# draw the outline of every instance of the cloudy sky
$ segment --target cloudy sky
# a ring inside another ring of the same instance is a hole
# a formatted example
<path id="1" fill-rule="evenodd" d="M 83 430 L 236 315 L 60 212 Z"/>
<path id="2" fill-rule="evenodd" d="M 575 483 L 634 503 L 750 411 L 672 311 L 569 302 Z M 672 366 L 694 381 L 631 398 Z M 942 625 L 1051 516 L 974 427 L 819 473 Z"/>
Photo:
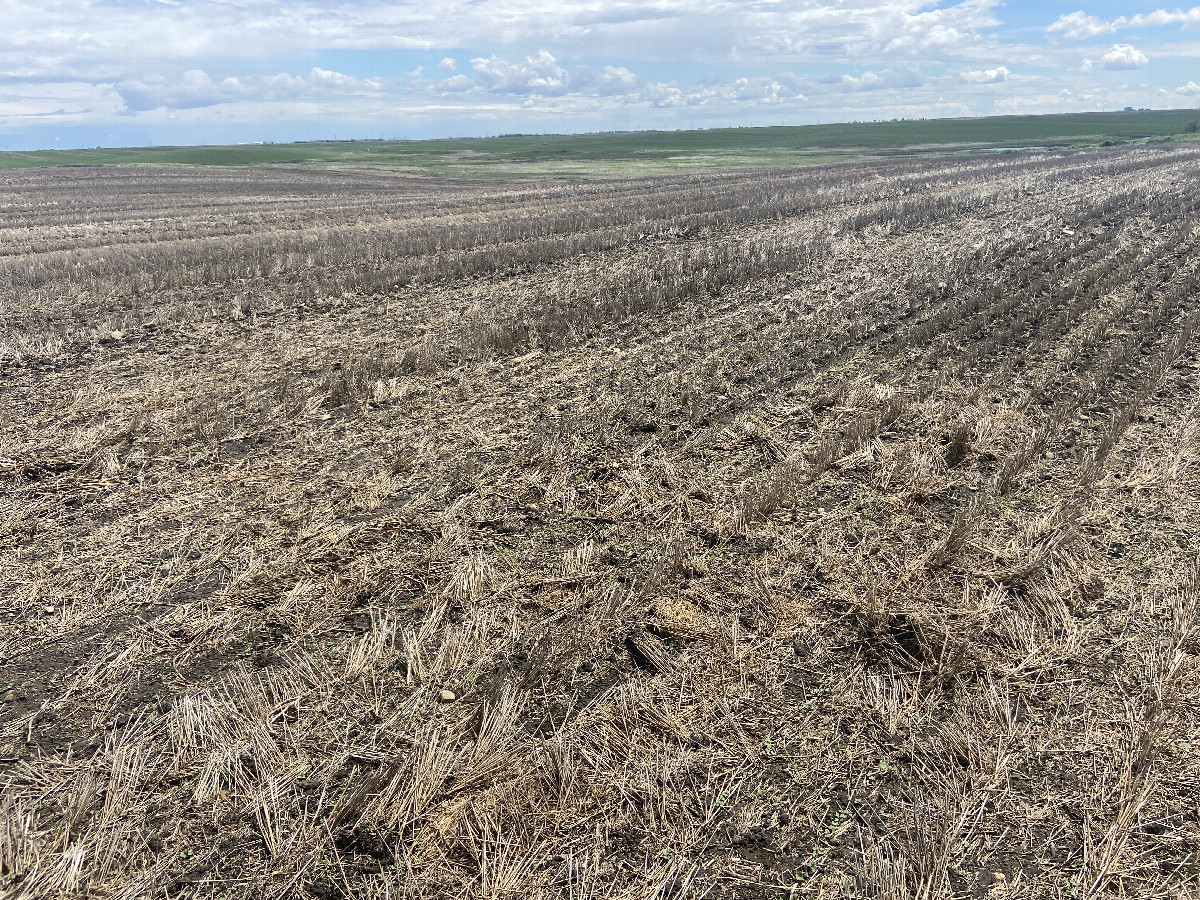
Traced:
<path id="1" fill-rule="evenodd" d="M 1111 0 L 708 0 L 222 0 L 0 0 L 0 149 L 374 137 L 391 138 L 774 124 L 1114 109 L 1127 106 L 1173 108 L 1200 106 L 1200 6 L 1175 7 Z"/>

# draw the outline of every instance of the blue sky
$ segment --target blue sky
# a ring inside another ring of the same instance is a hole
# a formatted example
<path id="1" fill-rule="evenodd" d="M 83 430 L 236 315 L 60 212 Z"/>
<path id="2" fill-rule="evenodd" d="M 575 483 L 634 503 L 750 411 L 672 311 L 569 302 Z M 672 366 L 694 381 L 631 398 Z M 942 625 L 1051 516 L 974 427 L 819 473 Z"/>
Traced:
<path id="1" fill-rule="evenodd" d="M 1107 0 L 940 0 L 441 0 L 341 0 L 0 0 L 0 149 L 343 138 L 423 137 L 655 128 L 681 128 L 1116 109 L 1125 107 L 1179 108 L 1200 106 L 1200 8 Z"/>

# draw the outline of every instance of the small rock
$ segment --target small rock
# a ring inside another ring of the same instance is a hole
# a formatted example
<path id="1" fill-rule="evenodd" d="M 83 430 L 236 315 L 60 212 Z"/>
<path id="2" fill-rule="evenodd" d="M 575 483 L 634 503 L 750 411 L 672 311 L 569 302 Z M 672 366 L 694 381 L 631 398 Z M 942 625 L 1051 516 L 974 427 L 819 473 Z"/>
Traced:
<path id="1" fill-rule="evenodd" d="M 47 614 L 53 614 L 57 611 L 55 606 L 45 606 L 42 611 Z"/>
<path id="2" fill-rule="evenodd" d="M 112 339 L 118 341 L 122 340 L 125 336 L 125 332 L 120 330 L 114 330 L 110 335 Z"/>
<path id="3" fill-rule="evenodd" d="M 439 695 L 439 702 L 446 703 L 454 702 L 457 698 L 455 693 L 448 689 L 442 689 Z"/>

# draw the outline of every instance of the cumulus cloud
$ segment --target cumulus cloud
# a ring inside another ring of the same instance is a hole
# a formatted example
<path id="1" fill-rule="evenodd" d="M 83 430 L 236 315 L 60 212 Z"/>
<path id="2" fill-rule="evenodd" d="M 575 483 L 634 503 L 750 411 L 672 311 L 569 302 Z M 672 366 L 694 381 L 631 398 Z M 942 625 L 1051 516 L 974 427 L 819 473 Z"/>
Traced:
<path id="1" fill-rule="evenodd" d="M 652 107 L 660 108 L 681 107 L 687 104 L 687 99 L 682 90 L 676 84 L 660 83 L 649 84 L 642 93 L 640 98 L 649 102 Z"/>
<path id="2" fill-rule="evenodd" d="M 1045 30 L 1051 33 L 1060 32 L 1070 39 L 1082 40 L 1117 31 L 1115 25 L 1079 10 L 1069 14 L 1062 15 Z"/>
<path id="3" fill-rule="evenodd" d="M 1131 17 L 1121 17 L 1115 21 L 1120 23 L 1120 27 L 1128 27 L 1139 28 L 1178 24 L 1200 24 L 1200 5 L 1186 10 L 1177 9 L 1173 11 L 1159 9 L 1147 14 L 1138 14 Z"/>
<path id="4" fill-rule="evenodd" d="M 1087 73 L 1087 72 L 1091 72 L 1093 68 L 1093 64 L 1091 58 L 1084 58 L 1081 62 L 1079 67 L 1080 71 Z"/>
<path id="5" fill-rule="evenodd" d="M 381 78 L 361 79 L 338 72 L 314 66 L 308 73 L 295 76 L 285 73 L 269 76 L 244 79 L 246 91 L 253 99 L 275 101 L 332 98 L 343 98 L 356 96 L 369 97 L 379 96 L 386 88 L 386 84 Z"/>
<path id="6" fill-rule="evenodd" d="M 572 94 L 606 97 L 634 93 L 644 86 L 642 80 L 628 68 L 607 65 L 598 71 L 584 65 L 567 69 L 548 51 L 543 51 L 514 62 L 499 56 L 474 58 L 470 62 L 472 75 L 462 73 L 435 83 L 438 90 L 455 93 L 474 91 L 523 97 L 555 97 Z"/>
<path id="7" fill-rule="evenodd" d="M 335 71 L 328 70 L 318 67 L 313 67 L 309 73 L 308 80 L 310 84 L 316 85 L 341 91 L 352 90 L 378 90 L 382 83 L 376 79 L 361 80 Z"/>
<path id="8" fill-rule="evenodd" d="M 1119 30 L 1154 27 L 1177 24 L 1200 24 L 1200 5 L 1189 9 L 1169 11 L 1164 9 L 1159 9 L 1149 13 L 1130 16 L 1120 16 L 1110 20 L 1104 20 L 1079 10 L 1069 14 L 1062 15 L 1045 30 L 1052 33 L 1059 32 L 1068 38 L 1079 40 L 1093 38 L 1100 35 L 1114 33 Z"/>
<path id="9" fill-rule="evenodd" d="M 793 74 L 785 73 L 772 78 L 739 78 L 729 82 L 703 85 L 692 90 L 682 91 L 675 84 L 670 85 L 674 105 L 685 105 L 691 107 L 717 107 L 728 106 L 773 105 L 805 99 L 802 80 Z"/>
<path id="10" fill-rule="evenodd" d="M 1071 108 L 1078 109 L 1078 105 L 1070 92 L 1061 92 L 1055 93 L 1004 97 L 996 100 L 993 106 L 993 113 L 1003 115 L 1028 115 L 1061 112 Z"/>
<path id="11" fill-rule="evenodd" d="M 806 99 L 805 93 L 803 92 L 800 79 L 789 73 L 768 81 L 764 87 L 763 102 L 774 103 L 781 103 L 788 100 L 798 101 Z"/>
<path id="12" fill-rule="evenodd" d="M 430 83 L 432 88 L 444 96 L 471 93 L 507 96 L 521 99 L 522 108 L 534 108 L 533 100 L 557 99 L 574 102 L 589 100 L 604 101 L 620 106 L 640 105 L 658 109 L 712 107 L 758 104 L 777 104 L 804 99 L 803 80 L 791 73 L 783 73 L 773 77 L 745 77 L 687 87 L 673 81 L 646 81 L 626 67 L 606 65 L 599 69 L 586 66 L 565 67 L 548 51 L 543 51 L 515 62 L 498 56 L 471 59 L 472 74 L 460 73 L 450 78 Z M 890 71 L 879 74 L 866 73 L 867 82 L 872 85 L 877 78 L 883 86 L 898 83 L 906 77 Z"/>
<path id="13" fill-rule="evenodd" d="M 119 82 L 117 88 L 131 109 L 147 109 L 159 107 L 186 109 L 208 106 L 224 102 L 232 102 L 247 98 L 249 92 L 246 86 L 239 78 L 231 77 L 216 81 L 203 70 L 191 69 L 176 78 L 156 76 Z"/>
<path id="14" fill-rule="evenodd" d="M 922 83 L 919 75 L 915 72 L 900 72 L 889 69 L 880 72 L 866 71 L 860 76 L 845 74 L 841 77 L 840 83 L 843 90 L 855 92 L 907 87 L 918 87 Z"/>
<path id="15" fill-rule="evenodd" d="M 982 32 L 1001 24 L 993 11 L 999 4 L 998 0 L 969 0 L 934 9 L 920 0 L 857 0 L 851 3 L 822 2 L 818 0 L 794 0 L 790 2 L 746 4 L 745 11 L 736 16 L 726 32 L 736 45 L 758 56 L 812 57 L 852 59 L 875 59 L 884 54 L 912 56 L 934 52 L 954 56 L 967 54 L 982 41 Z M 698 6 L 719 6 L 714 0 L 702 1 Z"/>
<path id="16" fill-rule="evenodd" d="M 640 79 L 625 67 L 617 67 L 606 65 L 596 80 L 602 94 L 627 92 L 636 89 L 641 83 Z"/>
<path id="17" fill-rule="evenodd" d="M 471 78 L 464 74 L 458 74 L 449 79 L 439 82 L 438 86 L 441 90 L 456 93 L 467 92 L 477 87 L 476 82 Z"/>
<path id="18" fill-rule="evenodd" d="M 937 48 L 948 50 L 962 50 L 981 30 L 1001 24 L 992 11 L 996 4 L 995 0 L 967 0 L 958 4 L 936 9 L 920 9 L 926 4 L 881 4 L 875 9 L 859 7 L 858 12 L 871 17 L 876 25 L 872 30 L 882 38 L 887 38 L 882 48 L 888 51 L 903 50 L 921 52 Z"/>
<path id="19" fill-rule="evenodd" d="M 1129 44 L 1115 44 L 1102 58 L 1104 68 L 1108 70 L 1129 70 L 1144 67 L 1149 61 L 1146 55 Z"/>
<path id="20" fill-rule="evenodd" d="M 598 72 L 586 66 L 576 67 L 571 73 L 572 87 L 577 90 L 587 91 L 602 96 L 613 96 L 635 92 L 642 84 L 642 80 L 627 68 L 607 65 Z"/>
<path id="21" fill-rule="evenodd" d="M 959 77 L 960 82 L 968 84 L 991 84 L 1004 82 L 1008 80 L 1010 72 L 1005 66 L 997 66 L 997 67 L 980 70 L 960 72 Z"/>
<path id="22" fill-rule="evenodd" d="M 1190 79 L 1186 84 L 1175 88 L 1175 93 L 1185 96 L 1195 96 L 1200 95 L 1200 84 Z"/>
<path id="23" fill-rule="evenodd" d="M 571 88 L 571 76 L 548 51 L 542 50 L 535 56 L 528 57 L 522 61 L 514 63 L 497 56 L 472 59 L 471 64 L 477 84 L 485 90 L 494 93 L 553 95 L 565 93 Z"/>
<path id="24" fill-rule="evenodd" d="M 841 83 L 844 89 L 854 91 L 878 89 L 884 87 L 885 83 L 883 78 L 875 73 L 868 71 L 859 77 L 848 74 L 844 74 L 841 79 Z"/>
<path id="25" fill-rule="evenodd" d="M 457 61 L 455 58 L 447 56 L 442 59 L 438 64 L 438 68 L 447 72 L 452 72 L 456 70 L 457 66 Z"/>
<path id="26" fill-rule="evenodd" d="M 318 97 L 378 94 L 385 86 L 380 79 L 359 79 L 339 72 L 314 66 L 308 73 L 297 75 L 282 73 L 266 76 L 229 77 L 216 81 L 203 70 L 192 69 L 175 78 L 160 76 L 119 82 L 116 86 L 131 111 L 162 108 L 183 110 L 215 106 L 225 103 L 292 100 Z"/>

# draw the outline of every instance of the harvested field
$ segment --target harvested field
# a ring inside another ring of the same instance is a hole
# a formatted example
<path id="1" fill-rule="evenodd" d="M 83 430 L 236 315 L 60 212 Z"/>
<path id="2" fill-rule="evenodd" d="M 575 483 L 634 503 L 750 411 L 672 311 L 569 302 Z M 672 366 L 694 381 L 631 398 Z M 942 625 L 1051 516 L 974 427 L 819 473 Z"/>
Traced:
<path id="1" fill-rule="evenodd" d="M 1200 149 L 1163 147 L 917 160 L 580 184 L 448 181 L 375 171 L 74 169 L 7 172 L 0 181 L 0 891 L 6 897 L 1104 898 L 1192 896 L 1200 884 L 1200 567 Z"/>

